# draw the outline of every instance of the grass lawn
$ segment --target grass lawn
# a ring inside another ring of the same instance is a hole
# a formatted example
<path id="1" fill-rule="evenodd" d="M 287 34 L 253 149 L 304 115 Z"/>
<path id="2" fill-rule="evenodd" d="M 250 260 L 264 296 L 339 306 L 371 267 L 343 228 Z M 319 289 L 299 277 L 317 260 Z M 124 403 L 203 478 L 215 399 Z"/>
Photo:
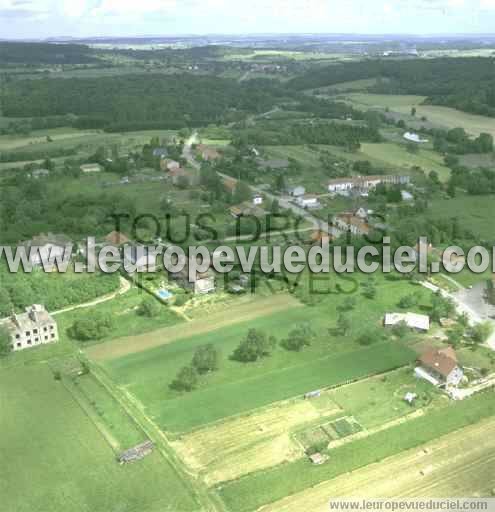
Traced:
<path id="1" fill-rule="evenodd" d="M 450 402 L 443 407 L 435 409 L 423 416 L 336 448 L 330 451 L 330 460 L 321 466 L 315 466 L 305 459 L 281 465 L 270 470 L 258 472 L 223 486 L 218 490 L 230 511 L 247 512 L 334 478 L 340 475 L 379 461 L 398 453 L 418 446 L 491 416 L 495 415 L 495 402 L 491 391 L 461 402 Z"/>
<path id="2" fill-rule="evenodd" d="M 67 391 L 62 383 L 55 381 L 48 367 L 44 365 L 34 366 L 2 371 L 0 375 L 0 385 L 2 401 L 0 455 L 5 463 L 0 466 L 0 493 L 2 501 L 1 508 L 6 511 L 25 512 L 41 511 L 60 512 L 68 510 L 72 512 L 107 512 L 112 510 L 124 512 L 173 510 L 183 512 L 199 510 L 197 503 L 189 490 L 158 452 L 137 463 L 122 467 L 116 463 L 114 453 L 91 421 Z"/>
<path id="3" fill-rule="evenodd" d="M 422 407 L 430 403 L 436 391 L 427 382 L 416 379 L 409 367 L 390 373 L 385 376 L 376 377 L 341 388 L 337 389 L 331 393 L 331 399 L 342 408 L 347 415 L 354 416 L 362 426 L 369 429 L 403 416 L 414 411 L 416 407 Z M 413 408 L 403 400 L 407 392 L 416 393 L 420 398 Z"/>
<path id="4" fill-rule="evenodd" d="M 172 431 L 187 431 L 196 427 L 322 387 L 330 386 L 349 380 L 381 372 L 407 364 L 414 359 L 414 354 L 397 342 L 385 342 L 365 349 L 354 341 L 358 335 L 367 332 L 374 324 L 379 328 L 384 312 L 394 308 L 401 297 L 419 288 L 403 280 L 389 281 L 379 278 L 377 300 L 371 301 L 356 293 L 357 308 L 349 314 L 353 325 L 352 331 L 345 337 L 333 333 L 338 313 L 336 309 L 345 296 L 335 292 L 324 297 L 317 306 L 291 309 L 290 316 L 284 311 L 207 332 L 156 348 L 105 362 L 105 366 L 116 382 L 137 398 L 164 429 Z M 232 361 L 229 357 L 250 328 L 255 327 L 282 340 L 297 323 L 309 322 L 316 335 L 312 345 L 302 352 L 294 353 L 278 347 L 273 355 L 259 362 L 248 364 Z M 212 342 L 221 352 L 220 370 L 201 379 L 199 389 L 183 396 L 167 389 L 180 368 L 189 364 L 196 347 Z M 429 300 L 426 292 L 424 302 Z"/>

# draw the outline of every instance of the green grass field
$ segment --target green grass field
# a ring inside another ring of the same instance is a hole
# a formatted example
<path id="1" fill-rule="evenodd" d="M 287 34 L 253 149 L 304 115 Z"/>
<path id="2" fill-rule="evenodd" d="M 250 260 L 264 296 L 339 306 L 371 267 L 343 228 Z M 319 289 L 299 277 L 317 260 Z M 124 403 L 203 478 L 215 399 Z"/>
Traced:
<path id="1" fill-rule="evenodd" d="M 143 352 L 129 355 L 105 362 L 105 366 L 116 382 L 143 403 L 147 411 L 166 431 L 187 431 L 195 427 L 321 387 L 331 386 L 347 380 L 385 371 L 408 363 L 415 358 L 411 351 L 395 342 L 381 344 L 364 349 L 353 340 L 373 326 L 380 326 L 384 312 L 395 307 L 399 299 L 417 287 L 405 281 L 385 281 L 382 277 L 378 284 L 378 300 L 371 301 L 356 293 L 357 307 L 349 316 L 354 319 L 352 331 L 346 338 L 333 333 L 338 314 L 335 309 L 344 297 L 335 291 L 316 306 L 292 309 L 289 323 L 285 311 L 208 332 Z M 252 364 L 245 364 L 230 360 L 229 357 L 249 328 L 255 327 L 281 340 L 298 322 L 309 322 L 317 336 L 311 346 L 301 353 L 289 352 L 279 346 L 272 356 Z M 221 366 L 219 371 L 202 379 L 199 389 L 187 395 L 180 395 L 167 389 L 180 367 L 189 363 L 196 347 L 211 342 L 221 351 Z M 424 301 L 428 303 L 427 292 Z"/>
<path id="2" fill-rule="evenodd" d="M 73 512 L 107 512 L 111 510 L 126 512 L 173 510 L 183 512 L 199 510 L 197 503 L 189 490 L 158 452 L 135 464 L 124 466 L 117 465 L 114 453 L 94 425 L 60 382 L 55 381 L 47 365 L 36 365 L 28 367 L 2 371 L 0 375 L 1 403 L 0 428 L 2 435 L 0 442 L 0 455 L 4 462 L 0 468 L 0 480 L 1 510 L 15 512 L 54 511 L 69 510 Z"/>
<path id="3" fill-rule="evenodd" d="M 398 453 L 413 448 L 491 416 L 495 413 L 495 401 L 490 391 L 462 402 L 451 402 L 443 407 L 433 410 L 426 415 L 339 447 L 330 451 L 330 460 L 321 466 L 313 466 L 306 458 L 280 465 L 272 469 L 252 474 L 228 484 L 223 484 L 219 491 L 229 510 L 237 512 L 246 512 L 255 510 L 264 505 L 291 495 L 340 475 L 379 461 Z"/>
<path id="4" fill-rule="evenodd" d="M 395 166 L 396 169 L 409 169 L 414 166 L 420 167 L 427 174 L 431 171 L 437 171 L 441 180 L 446 181 L 450 175 L 450 171 L 443 163 L 443 159 L 441 155 L 430 150 L 420 149 L 418 153 L 412 153 L 408 152 L 406 146 L 392 143 L 383 143 L 375 144 L 365 143 L 361 145 L 361 149 L 359 153 L 363 159 L 369 159 L 383 162 L 389 166 Z"/>
<path id="5" fill-rule="evenodd" d="M 495 136 L 495 125 L 494 120 L 488 117 L 471 114 L 447 107 L 430 105 L 421 105 L 426 98 L 424 96 L 404 95 L 387 95 L 360 93 L 354 93 L 346 96 L 346 99 L 358 108 L 366 109 L 371 108 L 388 108 L 393 111 L 403 114 L 410 114 L 412 106 L 416 108 L 416 118 L 419 119 L 424 116 L 432 123 L 448 128 L 463 127 L 470 134 L 477 137 L 481 132 L 489 133 Z"/>

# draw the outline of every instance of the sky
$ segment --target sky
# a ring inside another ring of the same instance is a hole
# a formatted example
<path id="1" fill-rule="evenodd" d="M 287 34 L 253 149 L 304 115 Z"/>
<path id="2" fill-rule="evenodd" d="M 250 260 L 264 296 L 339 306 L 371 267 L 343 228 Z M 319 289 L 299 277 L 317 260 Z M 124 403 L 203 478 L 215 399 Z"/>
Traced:
<path id="1" fill-rule="evenodd" d="M 0 0 L 0 38 L 11 38 L 20 39 L 70 36 L 74 37 L 203 34 L 303 33 L 415 34 L 495 33 L 495 0 Z"/>

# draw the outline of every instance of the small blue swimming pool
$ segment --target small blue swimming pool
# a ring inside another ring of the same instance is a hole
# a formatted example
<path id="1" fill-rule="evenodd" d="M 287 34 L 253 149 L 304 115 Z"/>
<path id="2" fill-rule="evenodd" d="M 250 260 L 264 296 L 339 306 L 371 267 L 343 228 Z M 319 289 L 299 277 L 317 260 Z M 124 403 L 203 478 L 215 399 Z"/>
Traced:
<path id="1" fill-rule="evenodd" d="M 163 300 L 168 300 L 173 297 L 173 295 L 170 291 L 162 289 L 163 290 L 158 290 L 157 295 Z"/>

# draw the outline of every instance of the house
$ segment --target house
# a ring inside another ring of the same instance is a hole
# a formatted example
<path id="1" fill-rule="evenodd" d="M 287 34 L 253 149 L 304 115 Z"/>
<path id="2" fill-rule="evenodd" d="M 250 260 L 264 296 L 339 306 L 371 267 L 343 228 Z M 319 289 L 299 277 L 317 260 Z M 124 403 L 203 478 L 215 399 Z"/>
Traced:
<path id="1" fill-rule="evenodd" d="M 263 204 L 263 196 L 260 194 L 255 194 L 252 199 L 253 205 L 258 206 L 262 204 Z"/>
<path id="2" fill-rule="evenodd" d="M 314 245 L 315 244 L 329 243 L 333 238 L 330 234 L 324 231 L 316 231 L 311 234 L 311 236 L 310 243 Z"/>
<path id="3" fill-rule="evenodd" d="M 417 377 L 425 379 L 437 387 L 458 387 L 464 376 L 463 371 L 459 365 L 455 350 L 451 346 L 443 349 L 432 348 L 423 353 L 419 359 L 419 366 L 414 370 Z"/>
<path id="4" fill-rule="evenodd" d="M 406 202 L 412 201 L 414 198 L 414 197 L 410 192 L 403 190 L 402 189 L 401 194 L 402 200 Z"/>
<path id="5" fill-rule="evenodd" d="M 258 166 L 266 170 L 281 170 L 285 169 L 289 167 L 289 160 L 285 159 L 270 159 L 256 158 L 256 162 Z"/>
<path id="6" fill-rule="evenodd" d="M 157 268 L 157 260 L 158 256 L 151 251 L 149 251 L 147 247 L 141 245 L 139 246 L 132 246 L 128 245 L 124 247 L 123 255 L 124 261 L 124 268 L 136 267 L 136 272 L 155 272 Z"/>
<path id="7" fill-rule="evenodd" d="M 333 221 L 338 230 L 350 233 L 357 236 L 361 236 L 369 234 L 370 230 L 371 230 L 366 218 L 363 218 L 354 212 L 344 212 L 334 217 Z"/>
<path id="8" fill-rule="evenodd" d="M 72 247 L 72 243 L 70 239 L 64 235 L 48 233 L 35 236 L 31 240 L 20 243 L 19 246 L 25 248 L 28 254 L 30 264 L 34 267 L 42 267 L 47 271 L 56 270 L 55 263 L 55 259 L 62 261 L 65 251 Z"/>
<path id="9" fill-rule="evenodd" d="M 325 463 L 328 458 L 328 457 L 321 454 L 322 453 L 317 452 L 309 456 L 309 457 L 311 461 L 314 465 L 321 465 Z"/>
<path id="10" fill-rule="evenodd" d="M 87 164 L 80 165 L 80 169 L 83 173 L 87 174 L 94 173 L 98 173 L 102 171 L 103 169 L 101 165 L 97 163 L 91 163 Z"/>
<path id="11" fill-rule="evenodd" d="M 156 157 L 164 158 L 168 156 L 168 151 L 166 148 L 162 147 L 158 147 L 153 150 L 153 156 Z"/>
<path id="12" fill-rule="evenodd" d="M 50 174 L 50 170 L 42 168 L 38 169 L 34 169 L 36 170 L 31 171 L 30 176 L 35 179 L 45 178 L 49 176 Z"/>
<path id="13" fill-rule="evenodd" d="M 165 172 L 180 168 L 181 166 L 179 162 L 169 159 L 165 158 L 160 161 L 160 169 Z"/>
<path id="14" fill-rule="evenodd" d="M 221 158 L 220 154 L 216 149 L 205 146 L 207 145 L 199 144 L 196 148 L 197 153 L 203 160 L 208 161 L 212 161 Z"/>
<path id="15" fill-rule="evenodd" d="M 195 181 L 195 176 L 190 170 L 179 167 L 180 168 L 175 168 L 171 170 L 168 174 L 168 176 L 171 180 L 174 185 L 180 185 L 181 183 L 185 183 L 190 187 Z"/>
<path id="16" fill-rule="evenodd" d="M 225 189 L 233 195 L 235 192 L 237 185 L 237 181 L 235 178 L 229 177 L 224 177 L 222 182 Z"/>
<path id="17" fill-rule="evenodd" d="M 238 205 L 230 207 L 229 210 L 231 214 L 234 218 L 247 217 L 245 216 L 258 217 L 263 217 L 266 215 L 266 211 L 258 206 L 247 201 Z"/>
<path id="18" fill-rule="evenodd" d="M 330 180 L 327 185 L 328 192 L 348 195 L 351 192 L 356 192 L 362 195 L 366 195 L 380 184 L 399 185 L 408 185 L 410 181 L 410 176 L 390 175 L 376 175 L 374 176 L 362 176 L 342 178 Z"/>
<path id="19" fill-rule="evenodd" d="M 105 241 L 109 244 L 116 247 L 129 243 L 130 241 L 127 237 L 120 232 L 116 231 L 112 231 L 112 232 L 108 234 L 105 238 Z"/>
<path id="20" fill-rule="evenodd" d="M 410 132 L 406 132 L 403 136 L 403 138 L 409 142 L 412 142 L 417 144 L 426 143 L 429 141 L 426 139 L 421 139 L 419 135 L 415 133 Z"/>
<path id="21" fill-rule="evenodd" d="M 19 314 L 13 314 L 8 318 L 0 321 L 1 325 L 6 328 L 10 336 L 11 342 L 12 350 L 17 351 L 33 347 L 58 341 L 58 333 L 57 324 L 53 318 L 42 305 L 33 305 L 25 309 L 25 313 Z"/>
<path id="22" fill-rule="evenodd" d="M 305 209 L 314 209 L 322 207 L 319 201 L 318 196 L 310 194 L 306 194 L 302 196 L 298 196 L 295 201 L 298 206 Z"/>
<path id="23" fill-rule="evenodd" d="M 410 328 L 418 331 L 425 332 L 429 331 L 430 325 L 430 320 L 429 316 L 425 315 L 417 314 L 409 312 L 405 314 L 399 313 L 388 313 L 385 315 L 384 322 L 385 327 L 391 327 L 403 322 Z"/>
<path id="24" fill-rule="evenodd" d="M 212 271 L 209 271 L 202 273 L 197 272 L 192 281 L 189 280 L 189 267 L 187 263 L 182 270 L 178 272 L 169 274 L 171 279 L 177 281 L 182 288 L 192 290 L 194 294 L 206 294 L 214 292 L 216 288 L 215 285 L 215 276 Z"/>
<path id="25" fill-rule="evenodd" d="M 404 401 L 408 403 L 409 405 L 413 405 L 414 401 L 418 398 L 418 395 L 415 393 L 409 392 L 405 394 Z"/>
<path id="26" fill-rule="evenodd" d="M 293 187 L 288 190 L 288 194 L 293 197 L 300 197 L 305 195 L 306 191 L 304 187 L 302 186 L 295 186 L 297 187 Z"/>

